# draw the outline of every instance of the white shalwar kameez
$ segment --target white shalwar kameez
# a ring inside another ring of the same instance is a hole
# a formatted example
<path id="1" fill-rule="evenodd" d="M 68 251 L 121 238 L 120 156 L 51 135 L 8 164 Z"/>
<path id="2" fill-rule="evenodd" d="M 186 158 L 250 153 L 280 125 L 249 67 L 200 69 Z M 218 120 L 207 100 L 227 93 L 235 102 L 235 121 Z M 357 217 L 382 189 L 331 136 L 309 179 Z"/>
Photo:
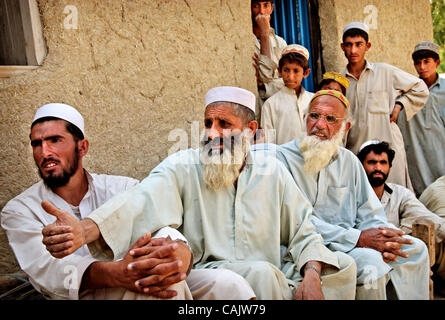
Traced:
<path id="1" fill-rule="evenodd" d="M 78 207 L 73 207 L 63 199 L 46 187 L 41 180 L 7 203 L 1 212 L 1 224 L 6 233 L 11 247 L 21 268 L 29 277 L 31 284 L 48 299 L 156 299 L 149 296 L 132 292 L 123 288 L 107 288 L 103 289 L 79 291 L 83 275 L 88 266 L 97 260 L 90 255 L 86 246 L 79 249 L 74 253 L 62 259 L 57 259 L 51 256 L 42 242 L 42 229 L 46 226 L 55 222 L 56 218 L 45 212 L 41 205 L 42 200 L 48 200 L 60 209 L 65 211 L 80 219 L 88 217 L 89 213 L 113 196 L 137 185 L 138 181 L 128 177 L 105 175 L 90 174 L 85 171 L 88 181 L 88 190 Z M 174 299 L 191 299 L 190 290 L 183 281 L 171 287 L 179 293 Z M 170 235 L 172 239 L 186 240 L 175 229 L 166 228 L 161 231 L 166 235 Z"/>
<path id="2" fill-rule="evenodd" d="M 303 132 L 305 132 L 304 115 L 307 112 L 310 101 L 314 94 L 305 90 L 302 85 L 299 96 L 297 96 L 295 90 L 284 87 L 278 92 L 268 99 L 266 101 L 263 106 L 261 116 L 261 125 L 265 132 L 265 143 L 283 144 L 295 139 Z"/>

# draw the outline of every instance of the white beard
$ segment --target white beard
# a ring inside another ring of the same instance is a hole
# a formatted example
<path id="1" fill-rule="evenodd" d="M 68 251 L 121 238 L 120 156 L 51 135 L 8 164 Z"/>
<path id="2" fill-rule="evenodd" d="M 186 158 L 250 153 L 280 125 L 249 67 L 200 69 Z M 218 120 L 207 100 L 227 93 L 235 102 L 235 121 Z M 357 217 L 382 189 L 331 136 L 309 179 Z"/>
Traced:
<path id="1" fill-rule="evenodd" d="M 318 174 L 322 169 L 326 167 L 332 158 L 338 154 L 339 147 L 342 145 L 342 140 L 345 134 L 346 130 L 346 122 L 343 122 L 340 129 L 331 139 L 327 140 L 322 140 L 315 135 L 307 135 L 300 141 L 299 147 L 302 152 L 305 163 L 304 164 L 304 169 L 306 173 L 311 174 Z M 315 127 L 312 131 L 318 131 Z"/>
<path id="2" fill-rule="evenodd" d="M 235 137 L 233 148 L 224 144 L 222 155 L 219 150 L 212 151 L 210 148 L 210 143 L 206 146 L 203 139 L 201 140 L 200 155 L 200 160 L 203 167 L 204 173 L 203 177 L 207 187 L 211 190 L 216 191 L 233 185 L 238 178 L 246 157 L 247 152 L 250 148 L 250 142 L 247 136 L 242 133 Z"/>

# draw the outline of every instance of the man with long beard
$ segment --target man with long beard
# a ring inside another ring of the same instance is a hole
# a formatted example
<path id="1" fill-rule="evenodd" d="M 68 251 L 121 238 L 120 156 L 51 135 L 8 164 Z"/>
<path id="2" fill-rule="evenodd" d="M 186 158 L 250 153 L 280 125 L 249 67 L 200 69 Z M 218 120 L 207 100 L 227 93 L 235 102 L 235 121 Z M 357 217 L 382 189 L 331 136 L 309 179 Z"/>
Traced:
<path id="1" fill-rule="evenodd" d="M 258 299 L 354 299 L 356 270 L 353 260 L 342 252 L 334 253 L 327 249 L 310 221 L 312 208 L 299 190 L 282 164 L 274 158 L 260 155 L 251 156 L 249 141 L 254 137 L 258 125 L 255 119 L 255 95 L 249 91 L 234 87 L 217 87 L 210 90 L 205 96 L 204 137 L 200 149 L 182 150 L 166 158 L 135 188 L 112 199 L 79 223 L 77 238 L 86 240 L 75 245 L 73 249 L 87 243 L 99 253 L 110 249 L 116 256 L 128 249 L 129 244 L 146 232 L 154 232 L 162 227 L 169 226 L 180 229 L 189 242 L 194 255 L 194 270 L 213 270 L 215 277 L 221 272 L 228 269 L 242 276 L 249 283 Z M 94 228 L 95 232 L 83 233 L 87 228 Z M 56 229 L 50 226 L 46 231 L 51 232 Z M 280 245 L 286 248 L 282 254 Z M 194 286 L 188 282 L 192 292 Z M 98 241 L 100 233 L 103 241 Z"/>
<path id="2" fill-rule="evenodd" d="M 51 103 L 38 108 L 32 123 L 30 137 L 35 163 L 42 181 L 35 184 L 7 203 L 1 212 L 1 223 L 20 266 L 27 274 L 32 285 L 47 299 L 152 299 L 152 294 L 162 298 L 192 299 L 189 289 L 183 280 L 191 259 L 190 249 L 184 243 L 172 241 L 178 239 L 184 242 L 185 238 L 172 228 L 165 228 L 156 235 L 159 239 L 153 239 L 149 236 L 142 237 L 136 241 L 130 250 L 145 249 L 150 245 L 150 250 L 141 255 L 134 255 L 124 252 L 120 261 L 99 262 L 91 256 L 86 248 L 80 248 L 71 256 L 62 260 L 53 258 L 47 251 L 41 237 L 42 229 L 57 220 L 42 209 L 41 202 L 46 199 L 67 212 L 65 219 L 83 218 L 109 198 L 136 185 L 139 181 L 128 177 L 90 174 L 83 167 L 82 161 L 89 148 L 89 142 L 84 136 L 84 121 L 82 115 L 71 106 L 59 103 Z M 160 276 L 165 282 L 173 280 L 171 287 L 167 285 L 161 290 L 153 290 L 150 295 L 144 293 L 144 287 L 134 285 L 138 281 L 151 276 Z M 147 272 L 139 268 L 127 269 L 127 266 L 137 260 L 153 263 L 157 270 Z M 157 272 L 169 264 L 174 264 L 169 274 Z M 164 259 L 159 259 L 161 251 Z M 180 260 L 182 267 L 177 266 Z M 74 237 L 67 240 L 74 241 Z"/>
<path id="3" fill-rule="evenodd" d="M 375 140 L 364 142 L 357 156 L 363 165 L 369 181 L 374 191 L 384 207 L 389 222 L 405 231 L 409 235 L 412 230 L 412 224 L 416 219 L 421 218 L 425 220 L 434 222 L 435 227 L 436 241 L 435 253 L 436 263 L 433 267 L 434 274 L 440 278 L 434 283 L 440 283 L 442 287 L 442 292 L 445 292 L 445 250 L 444 246 L 445 232 L 445 220 L 436 214 L 427 209 L 422 202 L 418 200 L 412 191 L 400 185 L 389 183 L 385 183 L 390 172 L 395 153 L 389 146 L 387 142 Z"/>
<path id="4" fill-rule="evenodd" d="M 400 299 L 429 299 L 429 274 L 428 253 L 425 244 L 417 239 L 408 236 L 387 222 L 383 207 L 369 184 L 362 166 L 354 154 L 341 146 L 342 139 L 351 126 L 348 100 L 342 93 L 331 90 L 321 90 L 316 93 L 311 101 L 306 119 L 306 135 L 281 146 L 267 145 L 256 145 L 255 149 L 266 149 L 275 150 L 277 156 L 288 168 L 297 184 L 314 207 L 312 221 L 329 249 L 344 252 L 355 259 L 357 266 L 357 299 L 387 299 L 387 284 L 392 283 L 388 288 L 394 288 L 396 297 Z"/>

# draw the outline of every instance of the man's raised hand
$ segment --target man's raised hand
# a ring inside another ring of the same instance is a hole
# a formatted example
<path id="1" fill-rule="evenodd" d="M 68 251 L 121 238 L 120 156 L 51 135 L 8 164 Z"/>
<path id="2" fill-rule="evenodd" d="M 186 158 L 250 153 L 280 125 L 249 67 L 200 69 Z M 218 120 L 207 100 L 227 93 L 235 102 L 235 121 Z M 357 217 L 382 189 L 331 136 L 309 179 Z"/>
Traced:
<path id="1" fill-rule="evenodd" d="M 44 210 L 57 218 L 55 222 L 43 228 L 42 233 L 43 237 L 42 241 L 45 245 L 50 254 L 56 258 L 62 258 L 74 252 L 79 248 L 82 247 L 85 242 L 85 236 L 80 222 L 77 218 L 65 211 L 60 210 L 48 201 L 42 201 L 41 205 Z"/>

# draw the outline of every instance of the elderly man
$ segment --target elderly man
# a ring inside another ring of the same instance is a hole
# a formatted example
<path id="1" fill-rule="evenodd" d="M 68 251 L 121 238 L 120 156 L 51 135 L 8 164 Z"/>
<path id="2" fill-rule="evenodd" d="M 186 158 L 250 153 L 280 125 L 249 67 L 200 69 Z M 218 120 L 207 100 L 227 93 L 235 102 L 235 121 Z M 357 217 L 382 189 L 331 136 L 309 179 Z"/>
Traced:
<path id="1" fill-rule="evenodd" d="M 127 177 L 91 174 L 83 168 L 82 160 L 88 151 L 89 143 L 84 137 L 84 120 L 80 113 L 71 106 L 58 103 L 52 103 L 43 106 L 37 110 L 31 126 L 30 138 L 35 162 L 42 181 L 35 184 L 7 203 L 1 212 L 1 223 L 20 266 L 28 275 L 33 286 L 48 299 L 146 299 L 153 298 L 143 293 L 143 287 L 134 286 L 136 282 L 145 278 L 155 276 L 161 277 L 167 283 L 178 283 L 168 290 L 154 289 L 151 293 L 163 298 L 191 299 L 189 288 L 183 280 L 190 264 L 191 254 L 187 245 L 172 240 L 186 240 L 179 232 L 171 228 L 164 228 L 157 235 L 158 239 L 151 239 L 150 236 L 141 237 L 131 249 L 151 247 L 145 255 L 133 255 L 123 251 L 121 260 L 112 262 L 102 262 L 92 257 L 84 247 L 62 260 L 53 258 L 42 243 L 42 229 L 56 220 L 53 216 L 44 211 L 41 205 L 42 200 L 50 201 L 67 212 L 67 219 L 85 218 L 95 209 L 111 197 L 136 185 L 139 181 Z M 139 268 L 127 269 L 127 265 L 136 260 L 154 264 L 154 271 L 147 272 Z M 169 264 L 164 263 L 169 259 Z"/>
<path id="2" fill-rule="evenodd" d="M 416 196 L 420 196 L 425 189 L 437 179 L 445 174 L 445 153 L 444 149 L 445 143 L 445 79 L 439 77 L 437 69 L 440 65 L 440 49 L 438 45 L 432 42 L 424 41 L 416 45 L 412 54 L 415 69 L 420 77 L 429 89 L 429 98 L 424 108 L 414 115 L 410 121 L 406 121 L 409 117 L 409 113 L 402 111 L 397 122 L 403 135 L 407 157 L 409 173 Z"/>
<path id="3" fill-rule="evenodd" d="M 366 53 L 371 47 L 369 40 L 369 27 L 361 22 L 352 22 L 343 29 L 343 40 L 341 47 L 348 61 L 347 67 L 341 73 L 348 78 L 350 83 L 346 95 L 351 104 L 351 111 L 354 124 L 347 137 L 346 148 L 356 154 L 363 143 L 374 138 L 387 141 L 393 145 L 396 151 L 393 168 L 387 181 L 399 184 L 412 190 L 402 135 L 396 123 L 400 110 L 404 108 L 406 115 L 406 120 L 410 120 L 425 104 L 428 98 L 428 89 L 422 80 L 408 73 L 388 64 L 382 63 L 370 63 L 365 58 Z"/>
<path id="4" fill-rule="evenodd" d="M 81 231 L 76 238 L 85 240 L 75 244 L 70 251 L 86 243 L 99 254 L 109 248 L 116 255 L 126 251 L 129 245 L 142 234 L 155 231 L 164 226 L 172 226 L 180 229 L 188 240 L 193 251 L 195 269 L 212 269 L 216 272 L 222 269 L 231 269 L 246 279 L 259 299 L 320 299 L 324 298 L 345 299 L 354 298 L 356 269 L 353 260 L 343 253 L 334 253 L 327 249 L 310 221 L 312 208 L 293 181 L 288 171 L 276 159 L 263 155 L 251 156 L 249 142 L 253 137 L 258 125 L 255 119 L 255 96 L 249 91 L 234 87 L 216 87 L 207 92 L 204 120 L 205 132 L 200 150 L 191 149 L 180 151 L 168 157 L 151 172 L 149 176 L 133 189 L 110 200 L 81 222 L 77 230 L 95 229 L 92 233 Z M 280 245 L 286 248 L 282 253 Z M 99 231 L 103 241 L 99 241 Z"/>
<path id="5" fill-rule="evenodd" d="M 429 210 L 415 197 L 414 193 L 402 186 L 390 183 L 385 183 L 391 168 L 395 152 L 390 148 L 388 143 L 377 141 L 367 141 L 361 148 L 357 156 L 363 165 L 369 181 L 374 191 L 384 207 L 389 222 L 400 228 L 410 235 L 413 222 L 418 218 L 424 218 L 425 220 L 434 222 L 435 226 L 436 242 L 436 264 L 433 268 L 438 276 L 445 280 L 445 254 L 444 250 L 445 228 L 445 220 Z"/>
<path id="6" fill-rule="evenodd" d="M 254 149 L 269 149 L 276 152 L 277 156 L 288 168 L 297 184 L 314 207 L 313 222 L 328 248 L 344 252 L 355 259 L 357 266 L 357 299 L 387 299 L 386 286 L 390 279 L 398 299 L 428 299 L 429 272 L 428 253 L 425 244 L 419 240 L 408 236 L 403 236 L 403 231 L 395 229 L 388 223 L 382 206 L 368 182 L 362 166 L 354 154 L 345 148 L 340 147 L 342 139 L 350 127 L 349 102 L 342 93 L 332 90 L 321 90 L 316 93 L 311 101 L 306 119 L 307 135 L 281 146 L 269 145 L 256 145 Z"/>
<path id="7" fill-rule="evenodd" d="M 255 68 L 258 88 L 259 97 L 257 115 L 257 119 L 261 119 L 261 107 L 264 101 L 284 87 L 284 84 L 277 69 L 279 60 L 283 50 L 287 45 L 286 41 L 282 38 L 275 34 L 274 30 L 270 25 L 271 15 L 274 9 L 273 0 L 251 0 L 251 7 L 252 23 L 255 46 L 255 52 L 253 58 L 253 64 Z"/>

